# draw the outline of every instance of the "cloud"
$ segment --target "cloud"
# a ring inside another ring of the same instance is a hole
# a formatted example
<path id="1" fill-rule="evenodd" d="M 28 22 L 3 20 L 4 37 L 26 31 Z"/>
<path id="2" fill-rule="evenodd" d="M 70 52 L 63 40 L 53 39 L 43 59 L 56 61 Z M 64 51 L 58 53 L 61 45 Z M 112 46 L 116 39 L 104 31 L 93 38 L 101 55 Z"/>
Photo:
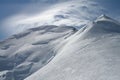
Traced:
<path id="1" fill-rule="evenodd" d="M 104 7 L 100 4 L 98 2 L 86 0 L 79 0 L 73 1 L 71 0 L 71 1 L 59 3 L 51 4 L 46 3 L 44 4 L 31 4 L 24 6 L 24 8 L 22 10 L 18 11 L 18 13 L 8 17 L 3 22 L 4 29 L 7 29 L 5 30 L 11 33 L 9 34 L 17 33 L 32 27 L 36 27 L 42 25 L 61 25 L 78 26 L 82 26 L 88 22 L 95 19 L 98 16 L 102 14 L 109 14 L 110 16 L 113 15 L 114 17 L 114 12 L 110 12 L 112 11 L 105 7 Z"/>

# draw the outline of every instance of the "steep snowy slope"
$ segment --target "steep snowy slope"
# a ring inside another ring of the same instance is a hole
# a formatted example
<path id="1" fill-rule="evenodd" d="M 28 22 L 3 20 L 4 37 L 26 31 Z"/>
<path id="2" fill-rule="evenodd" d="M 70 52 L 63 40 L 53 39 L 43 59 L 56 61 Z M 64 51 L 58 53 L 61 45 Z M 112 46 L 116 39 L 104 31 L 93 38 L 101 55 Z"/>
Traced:
<path id="1" fill-rule="evenodd" d="M 36 71 L 41 68 L 52 60 L 52 59 L 56 54 L 56 49 L 58 44 L 59 44 L 77 31 L 75 28 L 68 26 L 56 26 L 52 25 L 50 26 L 42 26 L 34 28 L 32 28 L 28 30 L 18 34 L 14 35 L 8 39 L 1 42 L 0 43 L 0 80 L 23 80 L 23 79 Z"/>
<path id="2" fill-rule="evenodd" d="M 51 62 L 49 63 L 44 67 L 29 77 L 24 80 L 120 80 L 120 38 L 120 23 L 104 15 L 103 15 L 93 22 L 90 23 L 81 29 L 75 34 L 67 39 L 63 42 L 60 44 L 62 45 L 67 42 L 69 42 L 63 46 L 62 49 L 58 50 L 57 54 Z"/>

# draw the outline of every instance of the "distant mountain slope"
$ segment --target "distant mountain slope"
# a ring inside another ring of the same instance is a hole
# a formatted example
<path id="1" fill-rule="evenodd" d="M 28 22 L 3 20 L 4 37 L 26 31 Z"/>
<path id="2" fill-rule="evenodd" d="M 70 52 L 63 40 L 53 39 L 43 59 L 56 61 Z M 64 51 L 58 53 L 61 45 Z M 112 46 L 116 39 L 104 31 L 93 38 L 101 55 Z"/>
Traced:
<path id="1" fill-rule="evenodd" d="M 39 70 L 35 73 L 24 80 L 120 80 L 120 23 L 104 15 L 103 15 L 93 22 L 90 23 L 81 29 L 76 33 L 75 34 L 64 41 L 66 43 L 67 41 L 67 44 L 60 49 L 57 54 L 51 62 L 46 65 L 46 66 Z"/>
<path id="2" fill-rule="evenodd" d="M 1 42 L 0 43 L 0 80 L 22 80 L 26 77 L 33 73 L 47 64 L 53 59 L 56 54 L 57 45 L 58 45 L 63 41 L 73 34 L 77 31 L 76 29 L 70 26 L 56 26 L 53 25 L 49 26 L 42 26 L 34 28 L 32 28 L 21 33 L 14 35 L 11 37 Z"/>

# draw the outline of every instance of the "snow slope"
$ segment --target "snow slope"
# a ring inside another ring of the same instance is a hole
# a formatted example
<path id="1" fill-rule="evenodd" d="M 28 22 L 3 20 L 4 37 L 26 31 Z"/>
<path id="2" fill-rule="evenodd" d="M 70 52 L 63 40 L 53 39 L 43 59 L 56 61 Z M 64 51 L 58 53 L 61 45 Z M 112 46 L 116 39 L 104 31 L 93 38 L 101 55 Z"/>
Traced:
<path id="1" fill-rule="evenodd" d="M 61 49 L 57 51 L 57 55 L 54 57 L 52 61 L 42 68 L 38 70 L 38 71 L 27 78 L 24 80 L 120 80 L 120 43 L 119 45 L 120 39 L 120 23 L 104 15 L 102 15 L 96 20 L 95 21 L 88 24 L 78 31 L 78 32 L 71 36 L 60 44 L 60 45 L 64 45 L 62 44 L 66 43 Z"/>
<path id="2" fill-rule="evenodd" d="M 28 30 L 21 32 L 23 33 L 16 34 L 5 40 L 1 42 L 0 43 L 0 80 L 23 80 L 23 79 L 36 71 L 41 68 L 52 60 L 56 54 L 56 49 L 58 44 L 59 44 L 77 31 L 76 29 L 70 26 L 58 26 L 50 25 L 48 26 L 42 26 L 34 28 L 32 28 Z"/>

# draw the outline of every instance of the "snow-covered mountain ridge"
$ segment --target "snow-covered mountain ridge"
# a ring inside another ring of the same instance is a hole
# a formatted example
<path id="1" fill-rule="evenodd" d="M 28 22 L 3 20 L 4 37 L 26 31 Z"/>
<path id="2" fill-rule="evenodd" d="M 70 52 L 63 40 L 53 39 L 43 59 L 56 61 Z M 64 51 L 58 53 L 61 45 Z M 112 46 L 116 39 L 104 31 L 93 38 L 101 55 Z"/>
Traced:
<path id="1" fill-rule="evenodd" d="M 119 55 L 120 49 L 120 43 L 119 45 L 120 39 L 120 23 L 104 15 L 103 15 L 93 22 L 92 22 L 81 29 L 76 33 L 64 41 L 63 42 L 63 43 L 67 42 L 62 48 L 53 59 L 53 60 L 41 69 L 36 72 L 24 80 L 26 80 L 68 80 L 119 80 L 120 78 L 120 68 L 119 70 L 120 64 L 120 53 Z"/>
<path id="2" fill-rule="evenodd" d="M 119 80 L 120 78 L 120 68 L 119 70 L 120 64 L 120 54 L 119 56 L 120 48 L 120 43 L 119 45 L 120 39 L 120 23 L 113 19 L 105 15 L 103 15 L 99 17 L 94 21 L 90 22 L 83 27 L 78 31 L 74 27 L 70 26 L 54 26 L 54 25 L 35 27 L 37 28 L 32 28 L 22 32 L 23 33 L 16 34 L 5 40 L 1 42 L 0 43 L 0 65 L 1 63 L 0 70 L 0 80 L 79 80 L 111 80 Z"/>

